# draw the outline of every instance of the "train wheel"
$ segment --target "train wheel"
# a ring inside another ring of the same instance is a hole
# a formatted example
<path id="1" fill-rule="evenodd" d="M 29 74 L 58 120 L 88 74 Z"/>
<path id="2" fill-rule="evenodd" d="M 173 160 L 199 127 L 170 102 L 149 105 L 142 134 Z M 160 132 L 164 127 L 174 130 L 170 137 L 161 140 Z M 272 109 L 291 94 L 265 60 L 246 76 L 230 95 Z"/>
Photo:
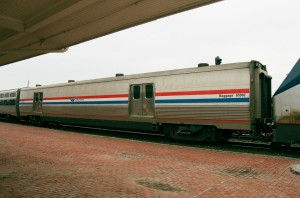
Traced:
<path id="1" fill-rule="evenodd" d="M 39 116 L 30 116 L 29 118 L 30 122 L 34 125 L 40 126 L 43 125 L 43 122 L 41 117 Z"/>
<path id="2" fill-rule="evenodd" d="M 217 137 L 217 131 L 218 131 L 216 127 L 214 126 L 207 126 L 203 128 L 198 134 L 198 139 L 201 141 L 215 141 Z"/>
<path id="3" fill-rule="evenodd" d="M 224 142 L 230 139 L 232 132 L 229 130 L 221 130 L 214 126 L 206 126 L 200 131 L 198 137 L 200 141 L 207 141 L 220 142 Z"/>
<path id="4" fill-rule="evenodd" d="M 186 127 L 177 125 L 165 125 L 164 127 L 164 131 L 165 135 L 170 137 L 173 139 L 178 139 L 196 141 L 203 141 L 220 142 L 224 142 L 228 140 L 231 136 L 231 131 L 227 130 L 220 130 L 216 128 L 218 127 L 212 126 L 202 126 L 197 129 L 197 130 L 193 131 L 187 125 Z"/>
<path id="5" fill-rule="evenodd" d="M 178 127 L 177 127 L 174 125 L 164 125 L 164 132 L 165 136 L 172 137 L 170 138 L 175 138 L 177 136 L 176 132 L 178 131 Z"/>
<path id="6" fill-rule="evenodd" d="M 5 115 L 5 120 L 8 121 L 12 121 L 12 116 L 10 115 Z"/>
<path id="7" fill-rule="evenodd" d="M 218 130 L 218 132 L 217 136 L 216 141 L 222 142 L 226 142 L 227 141 L 231 138 L 232 134 L 232 131 L 230 130 Z"/>

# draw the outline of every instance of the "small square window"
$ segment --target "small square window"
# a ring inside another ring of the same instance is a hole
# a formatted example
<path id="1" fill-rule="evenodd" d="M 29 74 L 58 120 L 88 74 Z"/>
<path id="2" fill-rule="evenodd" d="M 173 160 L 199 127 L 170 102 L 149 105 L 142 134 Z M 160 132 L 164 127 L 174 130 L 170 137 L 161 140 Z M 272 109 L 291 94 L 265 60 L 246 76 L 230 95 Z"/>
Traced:
<path id="1" fill-rule="evenodd" d="M 133 99 L 140 99 L 140 95 L 141 91 L 140 90 L 140 86 L 139 85 L 135 85 L 134 87 L 133 85 Z"/>
<path id="2" fill-rule="evenodd" d="M 150 99 L 153 98 L 153 85 L 149 84 L 147 85 L 146 86 L 146 99 Z"/>

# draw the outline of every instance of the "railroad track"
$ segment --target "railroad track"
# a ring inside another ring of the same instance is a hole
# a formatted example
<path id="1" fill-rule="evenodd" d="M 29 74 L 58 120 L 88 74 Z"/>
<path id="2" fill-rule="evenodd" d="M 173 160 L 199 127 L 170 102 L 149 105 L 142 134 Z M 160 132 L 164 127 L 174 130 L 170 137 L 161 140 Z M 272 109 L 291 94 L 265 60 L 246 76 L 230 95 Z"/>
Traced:
<path id="1" fill-rule="evenodd" d="M 256 140 L 252 140 L 248 138 L 235 138 L 231 139 L 227 142 L 223 143 L 205 142 L 198 142 L 179 140 L 174 140 L 166 137 L 162 135 L 152 134 L 137 132 L 117 130 L 106 129 L 96 128 L 77 126 L 66 125 L 48 124 L 49 125 L 38 126 L 36 127 L 41 127 L 59 130 L 66 132 L 79 133 L 94 135 L 104 136 L 118 138 L 127 139 L 162 144 L 179 146 L 199 148 L 210 149 L 224 151 L 236 152 L 267 155 L 274 156 L 279 156 L 295 158 L 300 159 L 300 145 L 298 144 L 291 145 L 291 147 L 280 147 L 274 148 L 270 146 L 270 143 L 268 143 Z M 25 126 L 33 126 L 26 122 L 9 122 L 10 123 L 21 124 Z M 4 120 L 0 120 L 2 122 L 8 122 Z"/>

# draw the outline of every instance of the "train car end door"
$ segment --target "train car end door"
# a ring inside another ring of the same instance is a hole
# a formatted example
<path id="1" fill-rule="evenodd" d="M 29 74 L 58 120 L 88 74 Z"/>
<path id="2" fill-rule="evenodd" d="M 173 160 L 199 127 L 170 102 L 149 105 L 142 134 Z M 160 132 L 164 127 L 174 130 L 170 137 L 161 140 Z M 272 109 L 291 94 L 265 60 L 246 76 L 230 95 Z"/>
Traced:
<path id="1" fill-rule="evenodd" d="M 43 100 L 43 92 L 36 92 L 34 93 L 33 108 L 33 112 L 38 114 L 42 114 L 42 112 L 43 106 L 42 108 Z"/>

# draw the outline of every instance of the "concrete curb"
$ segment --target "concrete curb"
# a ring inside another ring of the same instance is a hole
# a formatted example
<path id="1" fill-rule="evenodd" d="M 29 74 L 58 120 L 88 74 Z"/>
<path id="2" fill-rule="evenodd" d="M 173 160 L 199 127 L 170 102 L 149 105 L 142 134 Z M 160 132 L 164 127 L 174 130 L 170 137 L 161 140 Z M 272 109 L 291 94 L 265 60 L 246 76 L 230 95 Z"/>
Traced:
<path id="1" fill-rule="evenodd" d="M 299 163 L 291 166 L 290 169 L 290 170 L 293 174 L 300 175 L 300 160 Z"/>

